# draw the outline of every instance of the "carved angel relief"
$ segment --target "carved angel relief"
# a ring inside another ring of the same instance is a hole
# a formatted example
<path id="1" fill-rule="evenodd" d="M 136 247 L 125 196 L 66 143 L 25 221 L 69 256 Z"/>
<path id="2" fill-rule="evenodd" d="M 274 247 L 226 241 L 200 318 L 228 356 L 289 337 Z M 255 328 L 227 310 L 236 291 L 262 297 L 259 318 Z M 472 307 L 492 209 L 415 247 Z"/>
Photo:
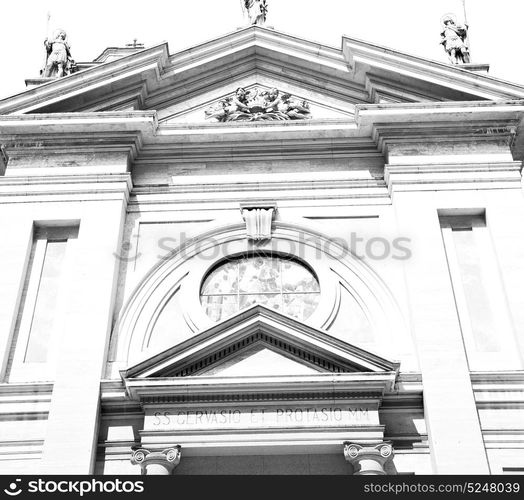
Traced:
<path id="1" fill-rule="evenodd" d="M 309 106 L 308 102 L 294 97 L 288 93 L 281 93 L 278 89 L 262 90 L 255 87 L 248 90 L 241 87 L 236 90 L 234 95 L 226 97 L 210 107 L 205 111 L 206 119 L 214 119 L 220 122 L 239 121 L 259 121 L 266 120 L 271 121 L 282 120 L 298 120 L 311 118 Z"/>

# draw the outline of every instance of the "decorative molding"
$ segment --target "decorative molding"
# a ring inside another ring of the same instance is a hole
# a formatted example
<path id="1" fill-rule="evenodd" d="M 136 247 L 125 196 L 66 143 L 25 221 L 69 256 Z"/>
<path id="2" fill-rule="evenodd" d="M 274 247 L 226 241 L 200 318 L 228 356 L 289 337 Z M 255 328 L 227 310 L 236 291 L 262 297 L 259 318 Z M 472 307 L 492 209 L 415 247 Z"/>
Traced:
<path id="1" fill-rule="evenodd" d="M 259 201 L 261 202 L 241 203 L 240 206 L 241 213 L 246 225 L 246 233 L 248 239 L 258 241 L 271 239 L 272 234 L 271 232 L 272 222 L 277 210 L 277 206 L 275 202 L 269 202 Z"/>
<path id="2" fill-rule="evenodd" d="M 460 189 L 491 189 L 495 187 L 499 189 L 522 189 L 521 185 L 522 175 L 521 177 L 522 162 L 518 161 L 506 162 L 480 163 L 460 163 L 415 165 L 385 164 L 385 174 L 384 178 L 390 194 L 394 191 L 404 191 Z"/>
<path id="3" fill-rule="evenodd" d="M 53 383 L 46 382 L 20 383 L 14 382 L 0 384 L 0 421 L 15 420 L 47 420 L 51 404 L 53 388 Z"/>
<path id="4" fill-rule="evenodd" d="M 296 400 L 300 399 L 318 401 L 331 399 L 334 395 L 333 389 L 326 380 L 337 380 L 343 388 L 335 390 L 336 398 L 342 400 L 350 400 L 356 397 L 370 399 L 382 394 L 382 384 L 388 380 L 395 379 L 393 392 L 385 392 L 381 398 L 380 412 L 423 412 L 423 400 L 422 389 L 419 385 L 403 384 L 402 379 L 411 377 L 411 373 L 388 374 L 356 373 L 333 375 L 320 372 L 319 377 L 313 375 L 306 378 L 293 376 L 271 377 L 264 376 L 252 377 L 253 387 L 242 388 L 236 383 L 232 392 L 211 390 L 206 393 L 203 386 L 218 387 L 222 382 L 231 387 L 232 379 L 227 377 L 199 378 L 201 377 L 172 379 L 172 392 L 164 391 L 155 380 L 150 386 L 153 390 L 150 395 L 141 392 L 140 398 L 141 404 L 134 400 L 129 399 L 123 380 L 102 380 L 101 385 L 101 402 L 104 414 L 117 414 L 129 418 L 143 415 L 143 404 L 190 403 L 218 403 L 226 401 L 246 402 Z M 300 390 L 297 390 L 296 380 L 301 380 Z M 358 392 L 357 382 L 362 385 L 362 390 Z"/>
<path id="5" fill-rule="evenodd" d="M 318 356 L 313 353 L 292 345 L 273 336 L 260 332 L 258 332 L 248 337 L 244 338 L 233 344 L 226 347 L 218 352 L 214 352 L 210 355 L 174 372 L 165 373 L 161 376 L 185 377 L 194 375 L 206 370 L 211 366 L 222 362 L 226 359 L 255 344 L 259 343 L 271 346 L 286 353 L 294 358 L 299 359 L 303 364 L 311 365 L 320 370 L 335 373 L 353 371 L 350 367 L 337 364 L 327 359 Z"/>
<path id="6" fill-rule="evenodd" d="M 124 378 L 128 398 L 133 401 L 138 401 L 142 404 L 189 403 L 204 402 L 204 403 L 268 401 L 294 401 L 302 399 L 323 400 L 341 399 L 354 400 L 382 401 L 384 394 L 393 391 L 397 373 L 396 371 L 384 372 L 322 373 L 307 375 L 255 376 L 237 378 L 212 376 L 180 377 Z"/>
<path id="7" fill-rule="evenodd" d="M 153 395 L 149 396 L 144 393 L 140 395 L 140 402 L 141 406 L 152 404 L 156 405 L 161 404 L 196 404 L 203 403 L 207 404 L 240 403 L 253 403 L 258 404 L 266 402 L 280 402 L 298 401 L 323 402 L 332 400 L 335 392 L 337 401 L 343 401 L 349 404 L 356 399 L 360 401 L 373 402 L 381 398 L 381 390 L 376 387 L 367 386 L 365 391 L 363 390 L 359 392 L 354 388 L 356 390 L 326 391 L 318 392 L 311 388 L 305 391 L 296 389 L 283 392 L 271 392 L 270 388 L 266 387 L 264 392 L 259 392 L 259 388 L 255 383 L 251 388 L 251 392 L 237 392 L 235 391 L 231 394 L 199 394 L 195 395 L 187 394 L 181 394 L 171 395 L 167 394 L 163 396 Z M 296 383 L 301 385 L 302 380 L 297 380 Z"/>
<path id="8" fill-rule="evenodd" d="M 8 176 L 0 177 L 0 203 L 26 203 L 30 201 L 38 201 L 51 199 L 55 201 L 98 200 L 107 200 L 111 199 L 128 201 L 132 186 L 131 173 L 120 174 L 92 174 L 33 176 L 29 177 L 23 176 Z"/>

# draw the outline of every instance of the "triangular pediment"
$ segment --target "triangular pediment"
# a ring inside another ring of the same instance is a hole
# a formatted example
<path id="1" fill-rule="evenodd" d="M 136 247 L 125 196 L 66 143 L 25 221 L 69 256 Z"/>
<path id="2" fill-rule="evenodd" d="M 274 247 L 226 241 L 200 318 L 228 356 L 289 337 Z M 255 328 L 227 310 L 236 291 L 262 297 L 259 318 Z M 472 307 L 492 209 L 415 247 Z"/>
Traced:
<path id="1" fill-rule="evenodd" d="M 524 98 L 524 87 L 463 68 L 425 59 L 344 36 L 341 48 L 330 47 L 265 28 L 253 26 L 223 36 L 197 46 L 170 55 L 166 43 L 115 59 L 95 61 L 86 70 L 44 84 L 0 101 L 0 114 L 44 113 L 131 110 L 156 110 L 161 118 L 169 116 L 184 116 L 183 112 L 205 107 L 215 98 L 226 95 L 239 83 L 275 86 L 309 99 L 316 106 L 336 109 L 337 101 L 343 114 L 352 106 L 363 103 L 495 100 Z"/>
<path id="2" fill-rule="evenodd" d="M 166 350 L 129 368 L 122 373 L 123 379 L 214 376 L 301 375 L 324 373 L 384 373 L 397 372 L 400 364 L 388 360 L 333 337 L 322 331 L 306 325 L 292 318 L 258 305 L 229 318 L 183 343 Z"/>

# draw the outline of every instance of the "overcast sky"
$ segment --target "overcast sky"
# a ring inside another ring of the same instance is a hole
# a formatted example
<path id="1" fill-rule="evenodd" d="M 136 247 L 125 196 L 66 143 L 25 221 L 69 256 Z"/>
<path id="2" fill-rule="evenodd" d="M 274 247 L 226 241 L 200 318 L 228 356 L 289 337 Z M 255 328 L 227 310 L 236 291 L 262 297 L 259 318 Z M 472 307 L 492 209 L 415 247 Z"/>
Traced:
<path id="1" fill-rule="evenodd" d="M 47 12 L 51 13 L 49 33 L 60 27 L 67 31 L 73 58 L 79 62 L 91 61 L 109 46 L 122 46 L 136 38 L 147 46 L 167 41 L 171 53 L 200 43 L 247 25 L 239 0 L 97 0 L 82 1 L 62 0 L 27 0 L 9 1 L 3 0 L 0 12 L 0 55 L 2 59 L 0 87 L 0 98 L 23 91 L 25 78 L 37 77 L 45 59 L 43 41 L 46 37 Z M 440 43 L 441 17 L 448 12 L 456 13 L 460 22 L 464 18 L 462 0 L 269 0 L 268 24 L 277 30 L 340 48 L 342 34 L 446 63 L 447 59 Z M 470 29 L 472 62 L 491 63 L 490 74 L 499 78 L 524 84 L 524 65 L 522 61 L 522 23 L 524 19 L 524 0 L 466 0 L 467 19 Z"/>

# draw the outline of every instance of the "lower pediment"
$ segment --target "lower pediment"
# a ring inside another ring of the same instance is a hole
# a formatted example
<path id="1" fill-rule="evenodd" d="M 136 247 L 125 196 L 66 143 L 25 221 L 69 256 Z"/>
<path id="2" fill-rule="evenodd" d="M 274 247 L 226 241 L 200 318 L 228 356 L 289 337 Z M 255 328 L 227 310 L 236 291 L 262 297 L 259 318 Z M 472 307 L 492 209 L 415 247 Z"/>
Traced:
<path id="1" fill-rule="evenodd" d="M 398 372 L 399 363 L 390 361 L 331 336 L 327 333 L 306 325 L 295 319 L 259 305 L 255 305 L 217 324 L 186 341 L 140 362 L 121 373 L 123 379 L 168 378 L 180 378 L 204 376 L 222 371 L 239 372 L 246 376 L 265 374 L 272 365 L 263 361 L 277 362 L 282 373 L 270 372 L 274 375 L 293 374 L 302 375 L 308 373 Z"/>

